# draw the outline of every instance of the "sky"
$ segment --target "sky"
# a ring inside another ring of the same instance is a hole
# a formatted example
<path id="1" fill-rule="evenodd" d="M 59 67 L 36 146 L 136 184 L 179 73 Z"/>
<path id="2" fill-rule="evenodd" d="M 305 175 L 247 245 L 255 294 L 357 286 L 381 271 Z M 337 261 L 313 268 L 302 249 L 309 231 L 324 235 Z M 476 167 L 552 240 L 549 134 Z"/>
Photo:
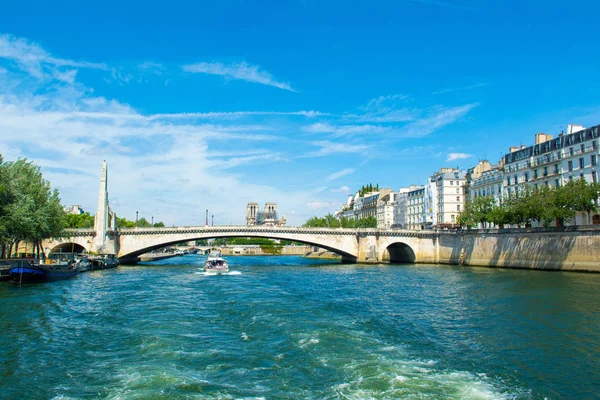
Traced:
<path id="1" fill-rule="evenodd" d="M 7 162 L 23 157 L 37 163 L 52 186 L 58 188 L 64 205 L 78 204 L 95 213 L 102 159 L 108 162 L 110 204 L 117 215 L 133 220 L 136 215 L 175 226 L 204 224 L 207 209 L 217 225 L 244 224 L 246 203 L 275 201 L 290 225 L 300 225 L 309 218 L 332 212 L 365 183 L 396 189 L 422 183 L 441 167 L 469 168 L 484 158 L 495 164 L 512 145 L 531 145 L 536 132 L 558 134 L 570 124 L 600 125 L 600 28 L 593 16 L 600 14 L 600 1 L 511 0 L 273 1 L 53 1 L 3 0 L 0 15 L 0 153 Z"/>

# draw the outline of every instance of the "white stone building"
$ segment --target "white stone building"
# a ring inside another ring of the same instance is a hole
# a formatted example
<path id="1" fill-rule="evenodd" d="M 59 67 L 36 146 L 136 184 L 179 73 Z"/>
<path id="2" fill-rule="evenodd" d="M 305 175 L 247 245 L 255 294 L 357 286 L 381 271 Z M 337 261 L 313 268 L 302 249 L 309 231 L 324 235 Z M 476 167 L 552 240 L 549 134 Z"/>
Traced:
<path id="1" fill-rule="evenodd" d="M 395 195 L 395 199 L 392 204 L 393 208 L 393 219 L 392 228 L 403 229 L 408 229 L 408 193 L 410 190 L 415 188 L 415 186 L 411 186 L 410 188 L 401 188 Z"/>
<path id="2" fill-rule="evenodd" d="M 415 186 L 407 192 L 407 218 L 408 224 L 406 228 L 416 230 L 424 229 L 426 224 L 426 215 L 424 210 L 425 204 L 425 186 Z"/>
<path id="3" fill-rule="evenodd" d="M 494 166 L 491 170 L 483 172 L 481 176 L 472 180 L 470 186 L 470 199 L 474 199 L 476 197 L 480 197 L 489 196 L 494 198 L 496 205 L 502 204 L 504 193 L 503 187 L 504 177 L 502 168 L 498 166 Z"/>
<path id="4" fill-rule="evenodd" d="M 442 168 L 437 172 L 431 176 L 431 181 L 436 183 L 437 197 L 437 214 L 434 226 L 441 227 L 453 227 L 456 223 L 456 219 L 458 215 L 462 210 L 464 206 L 464 188 L 466 181 L 466 172 L 451 168 Z"/>
<path id="5" fill-rule="evenodd" d="M 505 193 L 510 196 L 528 186 L 534 187 L 547 186 L 559 186 L 571 179 L 581 178 L 589 182 L 598 182 L 598 158 L 600 154 L 599 138 L 600 134 L 600 125 L 585 129 L 580 125 L 568 125 L 567 132 L 559 134 L 557 138 L 540 132 L 535 137 L 535 145 L 527 147 L 511 147 L 509 153 L 504 156 L 504 179 Z M 586 215 L 577 215 L 574 224 L 584 224 L 588 223 Z"/>
<path id="6" fill-rule="evenodd" d="M 377 228 L 382 229 L 390 229 L 394 222 L 394 204 L 397 193 L 390 190 L 390 192 L 380 196 L 377 202 Z"/>

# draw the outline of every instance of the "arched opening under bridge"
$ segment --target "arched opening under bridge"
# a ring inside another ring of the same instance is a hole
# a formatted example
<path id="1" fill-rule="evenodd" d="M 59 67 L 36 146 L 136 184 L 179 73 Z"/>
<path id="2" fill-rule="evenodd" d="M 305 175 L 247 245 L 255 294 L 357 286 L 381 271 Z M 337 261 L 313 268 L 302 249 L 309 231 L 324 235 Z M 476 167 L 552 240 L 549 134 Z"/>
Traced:
<path id="1" fill-rule="evenodd" d="M 408 245 L 404 243 L 394 243 L 389 245 L 386 249 L 389 254 L 389 263 L 414 263 L 416 260 L 416 256 L 412 248 Z"/>
<path id="2" fill-rule="evenodd" d="M 48 255 L 49 259 L 67 260 L 71 259 L 75 255 L 80 254 L 86 252 L 86 249 L 82 246 L 76 243 L 63 243 L 52 248 Z"/>
<path id="3" fill-rule="evenodd" d="M 160 248 L 198 240 L 214 239 L 221 238 L 234 238 L 238 237 L 259 238 L 263 238 L 281 240 L 287 240 L 309 246 L 315 246 L 320 248 L 340 255 L 343 263 L 349 262 L 351 263 L 356 262 L 356 256 L 333 247 L 320 243 L 310 241 L 298 240 L 297 238 L 287 237 L 280 237 L 261 234 L 248 235 L 246 234 L 231 234 L 206 235 L 196 236 L 183 239 L 164 241 L 147 246 L 144 247 L 131 252 L 120 255 L 119 259 L 122 264 L 134 264 L 138 262 L 141 255 Z"/>

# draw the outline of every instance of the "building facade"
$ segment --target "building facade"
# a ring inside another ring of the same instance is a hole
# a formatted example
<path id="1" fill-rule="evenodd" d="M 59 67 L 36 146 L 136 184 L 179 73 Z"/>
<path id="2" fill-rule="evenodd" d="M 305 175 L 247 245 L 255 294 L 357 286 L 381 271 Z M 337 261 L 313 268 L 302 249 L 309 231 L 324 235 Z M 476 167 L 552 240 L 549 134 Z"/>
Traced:
<path id="1" fill-rule="evenodd" d="M 585 129 L 580 125 L 568 125 L 566 134 L 562 133 L 555 137 L 542 133 L 535 136 L 535 145 L 527 147 L 511 147 L 508 154 L 504 155 L 504 183 L 506 194 L 510 196 L 523 190 L 527 187 L 537 188 L 543 186 L 561 186 L 569 180 L 581 178 L 588 182 L 598 182 L 598 169 L 597 165 L 600 154 L 599 138 L 600 134 L 600 125 Z M 574 224 L 582 224 L 587 223 L 585 215 L 577 215 Z"/>
<path id="2" fill-rule="evenodd" d="M 391 191 L 380 197 L 377 202 L 377 228 L 382 229 L 390 229 L 394 223 L 394 208 L 395 198 L 398 193 Z"/>
<path id="3" fill-rule="evenodd" d="M 464 208 L 464 187 L 466 183 L 466 172 L 451 168 L 443 168 L 431 177 L 431 181 L 436 183 L 437 199 L 437 211 L 436 220 L 434 226 L 441 227 L 455 227 L 457 216 Z"/>
<path id="4" fill-rule="evenodd" d="M 470 184 L 469 195 L 468 197 L 471 199 L 488 196 L 493 198 L 496 205 L 502 205 L 504 194 L 504 177 L 502 168 L 498 166 L 494 166 L 491 170 L 484 172 L 477 178 L 472 180 Z"/>

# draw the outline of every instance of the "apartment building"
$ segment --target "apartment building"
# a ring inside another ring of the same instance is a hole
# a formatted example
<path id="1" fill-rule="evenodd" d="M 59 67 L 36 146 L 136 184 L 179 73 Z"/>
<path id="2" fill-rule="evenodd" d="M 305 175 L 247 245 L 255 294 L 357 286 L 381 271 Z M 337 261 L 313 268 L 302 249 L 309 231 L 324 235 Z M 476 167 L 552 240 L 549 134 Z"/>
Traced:
<path id="1" fill-rule="evenodd" d="M 436 184 L 437 203 L 436 201 L 437 211 L 436 221 L 434 225 L 438 227 L 451 227 L 455 225 L 457 216 L 462 210 L 464 206 L 464 187 L 466 183 L 466 172 L 457 169 L 449 168 L 442 168 L 430 177 L 430 181 Z"/>

